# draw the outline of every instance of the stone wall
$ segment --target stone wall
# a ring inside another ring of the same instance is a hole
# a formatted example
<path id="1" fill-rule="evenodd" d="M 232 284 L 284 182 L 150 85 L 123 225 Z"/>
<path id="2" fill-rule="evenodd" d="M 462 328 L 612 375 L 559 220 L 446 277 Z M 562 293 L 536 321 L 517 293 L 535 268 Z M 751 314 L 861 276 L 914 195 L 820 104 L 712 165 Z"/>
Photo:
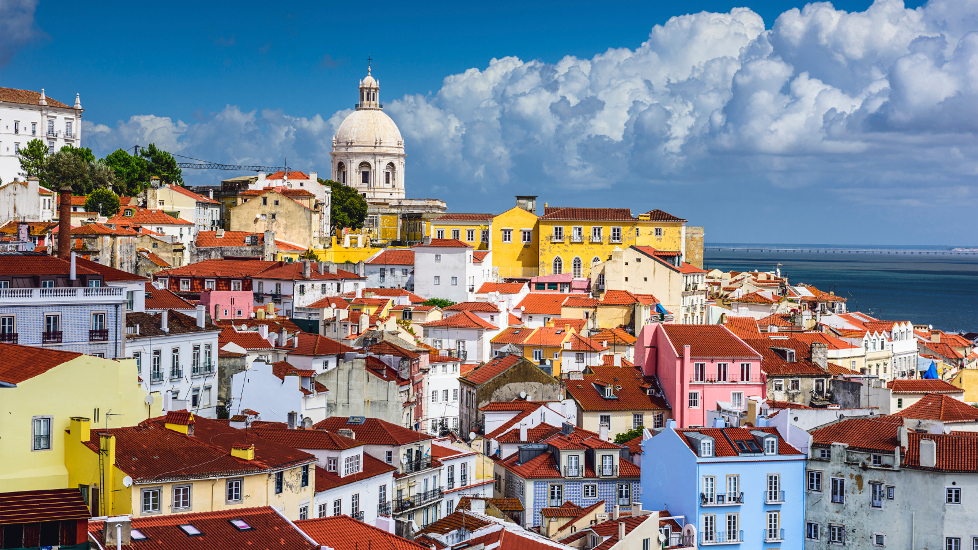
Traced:
<path id="1" fill-rule="evenodd" d="M 703 268 L 704 227 L 691 227 L 687 226 L 685 238 L 686 252 L 685 261 L 699 268 Z"/>

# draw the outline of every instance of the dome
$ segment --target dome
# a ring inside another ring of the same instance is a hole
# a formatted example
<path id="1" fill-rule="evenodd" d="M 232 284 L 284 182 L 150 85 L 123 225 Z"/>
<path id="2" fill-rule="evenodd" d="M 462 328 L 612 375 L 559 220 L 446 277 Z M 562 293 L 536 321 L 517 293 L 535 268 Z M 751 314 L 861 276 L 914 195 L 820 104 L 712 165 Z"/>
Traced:
<path id="1" fill-rule="evenodd" d="M 364 110 L 357 110 L 347 116 L 338 129 L 335 138 L 336 144 L 342 146 L 351 142 L 355 145 L 366 145 L 373 146 L 380 140 L 381 145 L 390 147 L 395 146 L 402 146 L 403 139 L 396 124 L 386 113 L 378 109 L 368 109 Z"/>
<path id="2" fill-rule="evenodd" d="M 375 79 L 369 74 L 361 81 L 361 88 L 376 88 L 378 85 Z"/>

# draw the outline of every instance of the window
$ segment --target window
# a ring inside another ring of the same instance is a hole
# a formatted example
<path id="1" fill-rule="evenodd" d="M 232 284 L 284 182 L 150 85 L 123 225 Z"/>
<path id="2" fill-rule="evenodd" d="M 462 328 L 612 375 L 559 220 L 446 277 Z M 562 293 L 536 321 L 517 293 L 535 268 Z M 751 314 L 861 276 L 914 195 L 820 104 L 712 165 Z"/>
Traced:
<path id="1" fill-rule="evenodd" d="M 441 255 L 442 254 L 435 254 L 434 259 L 434 260 L 436 263 L 440 263 L 442 258 Z"/>
<path id="2" fill-rule="evenodd" d="M 142 513 L 156 513 L 160 512 L 160 498 L 161 488 L 154 488 L 150 489 L 142 489 Z"/>
<path id="3" fill-rule="evenodd" d="M 807 471 L 807 490 L 815 492 L 822 492 L 822 472 L 818 471 Z"/>
<path id="4" fill-rule="evenodd" d="M 775 379 L 773 383 L 773 390 L 776 392 L 783 392 L 784 387 L 783 380 L 781 379 Z"/>
<path id="5" fill-rule="evenodd" d="M 739 475 L 726 475 L 726 498 L 728 502 L 739 502 Z"/>
<path id="6" fill-rule="evenodd" d="M 601 457 L 601 475 L 606 476 L 610 476 L 614 475 L 614 466 L 613 464 L 614 460 L 612 455 L 608 454 L 603 454 Z"/>
<path id="7" fill-rule="evenodd" d="M 280 471 L 275 474 L 275 494 L 281 494 L 284 489 L 284 472 Z"/>
<path id="8" fill-rule="evenodd" d="M 611 227 L 611 242 L 616 243 L 620 243 L 622 234 L 622 227 Z"/>
<path id="9" fill-rule="evenodd" d="M 301 471 L 301 487 L 307 487 L 309 484 L 309 465 L 303 465 Z"/>
<path id="10" fill-rule="evenodd" d="M 702 496 L 704 503 L 711 504 L 715 502 L 716 489 L 715 482 L 715 477 L 711 476 L 704 476 L 702 481 L 703 489 Z"/>
<path id="11" fill-rule="evenodd" d="M 826 460 L 829 460 L 831 457 L 830 453 L 830 449 L 826 449 L 822 448 L 823 449 L 818 449 L 818 458 Z"/>
<path id="12" fill-rule="evenodd" d="M 572 274 L 574 278 L 582 278 L 582 261 L 579 257 L 575 257 L 572 262 Z"/>
<path id="13" fill-rule="evenodd" d="M 767 512 L 767 525 L 766 540 L 781 540 L 780 531 L 780 513 L 776 511 L 772 512 Z"/>
<path id="14" fill-rule="evenodd" d="M 39 450 L 51 450 L 51 427 L 53 416 L 35 416 L 32 420 L 32 430 L 33 440 L 32 449 L 36 451 Z"/>
<path id="15" fill-rule="evenodd" d="M 327 516 L 327 503 L 323 503 L 318 505 L 318 517 L 322 518 Z"/>
<path id="16" fill-rule="evenodd" d="M 806 525 L 806 538 L 812 540 L 820 540 L 820 524 L 812 522 L 808 522 Z"/>
<path id="17" fill-rule="evenodd" d="M 661 227 L 658 227 L 654 228 L 654 236 L 657 237 L 662 237 L 663 235 L 663 230 Z"/>
<path id="18" fill-rule="evenodd" d="M 735 409 L 744 409 L 744 392 L 731 392 L 731 407 Z"/>
<path id="19" fill-rule="evenodd" d="M 467 229 L 466 232 L 466 241 L 469 242 L 474 242 L 475 240 L 475 230 L 473 229 Z"/>
<path id="20" fill-rule="evenodd" d="M 796 392 L 800 391 L 800 380 L 798 379 L 790 379 L 789 382 L 789 391 L 792 392 Z"/>
<path id="21" fill-rule="evenodd" d="M 572 226 L 572 231 L 571 242 L 583 242 L 583 226 Z"/>
<path id="22" fill-rule="evenodd" d="M 564 235 L 564 230 L 563 226 L 554 226 L 552 236 L 554 241 L 563 241 Z"/>
<path id="23" fill-rule="evenodd" d="M 831 501 L 834 503 L 844 503 L 845 499 L 844 495 L 845 489 L 845 480 L 842 478 L 831 478 Z"/>
<path id="24" fill-rule="evenodd" d="M 732 513 L 730 514 L 726 514 L 726 541 L 739 541 L 739 514 Z"/>
<path id="25" fill-rule="evenodd" d="M 705 542 L 714 542 L 716 537 L 716 532 L 715 515 L 711 514 L 705 514 L 703 517 L 703 527 L 702 540 Z"/>
<path id="26" fill-rule="evenodd" d="M 740 381 L 751 381 L 751 363 L 741 363 L 740 368 Z"/>
<path id="27" fill-rule="evenodd" d="M 664 413 L 658 412 L 653 414 L 653 428 L 660 428 L 664 427 Z"/>
<path id="28" fill-rule="evenodd" d="M 961 539 L 958 537 L 946 537 L 945 550 L 961 550 Z"/>
<path id="29" fill-rule="evenodd" d="M 448 402 L 449 390 L 446 389 L 444 390 L 443 391 L 443 402 Z"/>
<path id="30" fill-rule="evenodd" d="M 360 472 L 360 455 L 353 455 L 355 456 L 346 457 L 344 460 L 344 475 L 349 475 Z"/>
<path id="31" fill-rule="evenodd" d="M 173 486 L 173 509 L 189 509 L 191 506 L 191 485 Z"/>
<path id="32" fill-rule="evenodd" d="M 440 285 L 440 276 L 434 276 L 434 285 Z"/>
<path id="33" fill-rule="evenodd" d="M 946 487 L 946 504 L 958 505 L 961 504 L 961 487 Z"/>
<path id="34" fill-rule="evenodd" d="M 451 277 L 451 285 L 453 286 L 457 286 L 458 282 L 458 278 L 456 277 Z"/>
<path id="35" fill-rule="evenodd" d="M 644 414 L 640 413 L 633 413 L 633 429 L 636 429 L 640 427 L 644 426 Z"/>
<path id="36" fill-rule="evenodd" d="M 599 424 L 600 426 L 609 427 L 610 429 L 611 416 L 610 414 L 603 414 L 599 415 Z"/>
<path id="37" fill-rule="evenodd" d="M 505 243 L 511 243 L 512 241 L 512 229 L 503 229 L 502 232 L 502 242 Z"/>
<path id="38" fill-rule="evenodd" d="M 705 381 L 705 363 L 694 363 L 694 382 L 700 382 Z"/>
<path id="39" fill-rule="evenodd" d="M 558 256 L 553 259 L 552 266 L 552 274 L 562 274 L 562 258 Z"/>
<path id="40" fill-rule="evenodd" d="M 560 506 L 563 502 L 562 493 L 562 485 L 557 484 L 553 484 L 549 486 L 549 507 L 556 507 Z"/>
<path id="41" fill-rule="evenodd" d="M 359 508 L 359 494 L 352 494 L 351 501 L 351 515 L 355 515 L 359 513 L 360 509 Z"/>
<path id="42" fill-rule="evenodd" d="M 532 230 L 527 229 L 523 229 L 521 232 L 521 242 L 524 244 L 532 243 Z"/>
<path id="43" fill-rule="evenodd" d="M 333 503 L 333 515 L 336 516 L 342 515 L 342 503 L 341 499 L 336 499 Z"/>
<path id="44" fill-rule="evenodd" d="M 181 279 L 180 282 L 180 290 L 183 291 L 190 291 L 191 286 L 190 282 L 191 283 L 190 279 Z"/>
<path id="45" fill-rule="evenodd" d="M 773 437 L 768 437 L 764 439 L 764 450 L 765 454 L 777 454 L 777 439 Z"/>
<path id="46" fill-rule="evenodd" d="M 55 314 L 53 315 L 45 315 L 45 332 L 49 333 L 54 333 L 60 331 L 60 315 Z"/>
<path id="47" fill-rule="evenodd" d="M 767 502 L 782 502 L 780 491 L 780 478 L 779 474 L 767 474 Z"/>
<path id="48" fill-rule="evenodd" d="M 596 484 L 583 484 L 583 498 L 597 498 Z"/>
<path id="49" fill-rule="evenodd" d="M 691 409 L 699 409 L 699 392 L 689 392 L 688 397 L 688 407 Z"/>
<path id="50" fill-rule="evenodd" d="M 438 391 L 436 390 L 432 390 L 431 399 L 433 403 L 436 403 L 438 400 Z"/>
<path id="51" fill-rule="evenodd" d="M 381 485 L 378 487 L 379 503 L 383 504 L 387 502 L 386 494 L 387 490 L 387 485 Z"/>
<path id="52" fill-rule="evenodd" d="M 487 243 L 489 242 L 489 230 L 482 230 L 481 233 L 481 241 Z"/>
<path id="53" fill-rule="evenodd" d="M 626 506 L 631 504 L 630 495 L 631 487 L 631 483 L 619 483 L 617 493 L 618 500 L 617 502 L 619 506 Z"/>
<path id="54" fill-rule="evenodd" d="M 459 390 L 457 389 L 453 389 L 452 392 L 452 401 L 457 402 L 458 400 L 458 394 Z M 454 367 L 453 365 L 453 371 L 451 372 L 455 372 Z"/>
<path id="55" fill-rule="evenodd" d="M 871 455 L 871 464 L 874 466 L 882 466 L 883 464 L 883 456 L 879 454 L 875 454 Z"/>
<path id="56" fill-rule="evenodd" d="M 337 458 L 327 458 L 327 463 L 326 470 L 330 472 L 336 472 L 337 470 Z"/>
<path id="57" fill-rule="evenodd" d="M 458 229 L 452 229 L 451 232 L 451 238 L 455 240 L 460 240 L 460 230 Z"/>
<path id="58" fill-rule="evenodd" d="M 898 398 L 897 401 L 897 407 L 898 409 L 902 409 L 903 407 L 903 398 Z"/>
<path id="59" fill-rule="evenodd" d="M 886 498 L 889 500 L 893 500 L 895 497 L 895 487 L 893 486 L 887 486 L 886 489 Z M 978 550 L 977 546 L 975 550 Z"/>
<path id="60" fill-rule="evenodd" d="M 829 524 L 829 543 L 844 544 L 845 542 L 845 527 L 841 525 L 837 525 Z"/>
<path id="61" fill-rule="evenodd" d="M 308 519 L 308 506 L 303 506 L 299 508 L 299 519 L 302 520 Z"/>
<path id="62" fill-rule="evenodd" d="M 884 486 L 879 483 L 870 483 L 871 493 L 871 506 L 874 508 L 883 508 L 884 492 Z"/>
<path id="63" fill-rule="evenodd" d="M 602 226 L 592 226 L 592 233 L 591 238 L 592 242 L 600 242 L 602 239 Z"/>

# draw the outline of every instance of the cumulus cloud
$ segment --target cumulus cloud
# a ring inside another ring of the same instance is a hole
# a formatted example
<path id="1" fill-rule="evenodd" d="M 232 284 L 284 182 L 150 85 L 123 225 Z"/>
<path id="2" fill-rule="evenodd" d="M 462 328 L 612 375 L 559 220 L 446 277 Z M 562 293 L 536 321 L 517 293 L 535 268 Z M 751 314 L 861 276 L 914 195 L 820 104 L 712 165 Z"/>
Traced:
<path id="1" fill-rule="evenodd" d="M 703 195 L 777 194 L 784 190 L 816 189 L 840 204 L 914 207 L 975 204 L 978 159 L 978 9 L 969 0 L 932 0 L 922 8 L 908 9 L 898 0 L 878 0 L 864 12 L 848 13 L 819 2 L 783 13 L 769 30 L 757 14 L 743 7 L 727 13 L 701 13 L 675 17 L 651 30 L 648 40 L 634 49 L 614 47 L 589 59 L 568 56 L 552 64 L 506 56 L 447 78 L 434 95 L 410 95 L 386 103 L 386 110 L 399 125 L 409 153 L 408 180 L 421 194 L 440 187 L 477 204 L 471 193 L 503 195 L 543 189 L 573 192 L 609 188 L 685 197 L 693 185 Z M 290 165 L 328 170 L 332 135 L 348 111 L 305 119 L 277 111 L 242 112 L 230 106 L 190 124 L 155 116 L 137 116 L 114 127 L 93 126 L 88 134 L 100 148 L 152 140 L 183 154 L 222 161 L 276 163 L 288 155 Z"/>
<path id="2" fill-rule="evenodd" d="M 0 0 L 0 68 L 8 63 L 19 48 L 40 38 L 46 38 L 47 34 L 37 27 L 34 17 L 38 0 Z"/>

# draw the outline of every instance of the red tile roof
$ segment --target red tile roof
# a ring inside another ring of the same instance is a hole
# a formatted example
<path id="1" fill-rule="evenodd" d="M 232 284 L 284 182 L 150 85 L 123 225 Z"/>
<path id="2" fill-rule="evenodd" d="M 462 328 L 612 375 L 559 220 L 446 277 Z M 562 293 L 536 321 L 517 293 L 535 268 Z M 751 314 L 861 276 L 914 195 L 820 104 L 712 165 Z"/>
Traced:
<path id="1" fill-rule="evenodd" d="M 172 266 L 168 262 L 164 261 L 161 257 L 147 249 L 139 248 L 138 252 L 155 265 L 159 267 L 168 268 Z"/>
<path id="2" fill-rule="evenodd" d="M 472 246 L 466 243 L 456 239 L 439 239 L 435 238 L 430 240 L 430 243 L 416 245 L 415 248 L 422 247 L 437 247 L 460 248 L 472 248 Z"/>
<path id="3" fill-rule="evenodd" d="M 299 550 L 320 550 L 319 545 L 311 541 L 282 515 L 271 507 L 255 508 L 234 508 L 220 511 L 137 517 L 132 517 L 131 528 L 142 533 L 146 538 L 142 540 L 132 540 L 130 544 L 122 546 L 128 550 L 169 548 L 185 550 L 237 550 L 241 549 L 266 550 L 276 549 Z M 104 519 L 89 521 L 88 528 L 90 540 L 104 541 Z M 203 534 L 189 537 L 179 526 L 185 524 L 191 524 Z M 252 528 L 241 530 L 232 525 L 231 520 L 240 520 Z"/>
<path id="4" fill-rule="evenodd" d="M 592 340 L 600 341 L 606 345 L 634 345 L 637 340 L 637 338 L 629 334 L 623 329 L 619 327 L 611 329 L 602 329 L 590 336 Z"/>
<path id="5" fill-rule="evenodd" d="M 497 464 L 525 479 L 561 478 L 562 476 L 553 454 L 548 452 L 540 455 L 522 464 L 519 463 L 519 453 L 515 453 L 506 459 L 493 459 Z M 628 460 L 620 460 L 618 478 L 640 478 L 640 468 Z M 593 469 L 590 464 L 585 461 L 584 468 L 584 478 L 592 478 L 596 477 Z M 559 443 L 565 448 L 588 448 L 580 443 L 570 443 L 561 439 Z M 610 445 L 610 448 L 619 448 L 619 446 L 598 440 L 591 436 L 590 441 L 602 448 L 606 445 Z M 549 443 L 554 440 L 565 436 L 555 435 L 549 440 L 544 442 Z M 575 432 L 584 430 L 575 430 Z"/>
<path id="6" fill-rule="evenodd" d="M 0 344 L 0 356 L 4 357 L 0 364 L 0 382 L 11 384 L 18 384 L 42 374 L 62 364 L 81 356 L 81 353 L 70 352 L 44 348 L 11 344 Z"/>
<path id="7" fill-rule="evenodd" d="M 490 251 L 473 251 L 473 259 L 474 263 L 482 263 L 485 259 L 490 253 Z"/>
<path id="8" fill-rule="evenodd" d="M 330 417 L 314 425 L 315 428 L 336 431 L 340 429 L 351 429 L 355 435 L 355 439 L 359 442 L 372 445 L 400 445 L 433 439 L 431 436 L 410 430 L 406 428 L 375 418 L 366 418 L 362 424 L 350 424 L 347 417 Z"/>
<path id="9" fill-rule="evenodd" d="M 581 410 L 588 412 L 595 411 L 668 410 L 668 405 L 662 397 L 648 395 L 649 389 L 657 388 L 656 384 L 646 381 L 638 368 L 602 367 L 589 367 L 594 374 L 585 374 L 582 380 L 567 380 L 567 390 L 576 401 Z M 613 384 L 615 398 L 604 398 L 604 387 L 609 384 Z"/>
<path id="10" fill-rule="evenodd" d="M 570 348 L 563 348 L 566 350 L 577 352 L 598 352 L 607 350 L 608 348 L 599 341 L 581 336 L 578 334 L 573 334 L 570 338 Z"/>
<path id="11" fill-rule="evenodd" d="M 569 296 L 568 294 L 545 293 L 531 293 L 526 295 L 520 303 L 516 307 L 522 310 L 524 315 L 532 315 L 537 314 L 559 316 L 561 312 L 561 306 Z"/>
<path id="12" fill-rule="evenodd" d="M 500 313 L 499 309 L 496 305 L 486 302 L 459 302 L 443 309 L 443 311 L 467 311 L 493 313 Z"/>
<path id="13" fill-rule="evenodd" d="M 810 360 L 810 352 L 806 349 L 798 350 L 791 340 L 775 340 L 767 338 L 745 339 L 746 343 L 762 355 L 761 369 L 770 376 L 828 376 L 829 373 Z M 786 348 L 794 350 L 796 361 L 789 362 L 771 348 Z"/>
<path id="14" fill-rule="evenodd" d="M 477 293 L 481 294 L 493 292 L 498 292 L 501 294 L 518 294 L 526 285 L 526 283 L 498 283 L 486 282 L 481 285 L 477 292 Z"/>
<path id="15" fill-rule="evenodd" d="M 641 445 L 643 441 L 643 433 L 634 438 L 622 444 L 629 449 L 631 455 L 636 455 L 643 454 L 643 450 Z"/>
<path id="16" fill-rule="evenodd" d="M 758 322 L 751 317 L 727 316 L 724 325 L 736 335 L 742 339 L 751 338 L 760 338 L 761 334 L 758 327 Z"/>
<path id="17" fill-rule="evenodd" d="M 293 347 L 288 351 L 288 355 L 316 356 L 329 355 L 336 355 L 356 351 L 355 349 L 336 341 L 320 335 L 300 332 L 295 336 L 299 338 L 298 346 Z M 288 347 L 293 345 L 290 340 Z"/>
<path id="18" fill-rule="evenodd" d="M 688 221 L 670 214 L 659 209 L 655 209 L 639 216 L 641 217 L 648 217 L 650 221 L 676 221 L 683 222 Z"/>
<path id="19" fill-rule="evenodd" d="M 428 322 L 421 325 L 424 327 L 440 327 L 463 328 L 479 328 L 489 330 L 496 330 L 499 328 L 491 324 L 477 316 L 469 311 L 461 311 L 461 312 L 439 320 Z"/>
<path id="20" fill-rule="evenodd" d="M 710 436 L 714 439 L 714 456 L 719 457 L 738 457 L 740 453 L 735 446 L 729 442 L 733 441 L 755 440 L 752 431 L 759 431 L 778 436 L 778 456 L 791 456 L 803 454 L 785 441 L 774 427 L 736 428 L 727 428 L 706 428 L 677 430 L 681 435 L 687 433 L 699 433 Z M 689 438 L 682 438 L 695 453 L 696 448 Z"/>
<path id="21" fill-rule="evenodd" d="M 264 244 L 264 234 L 241 231 L 224 231 L 222 236 L 218 237 L 219 231 L 199 231 L 196 237 L 195 246 L 199 248 L 256 246 Z M 257 237 L 253 244 L 246 243 L 246 237 Z"/>
<path id="22" fill-rule="evenodd" d="M 896 416 L 911 419 L 939 420 L 946 423 L 965 422 L 978 422 L 978 409 L 948 395 L 935 393 L 926 395 L 913 404 L 899 412 L 893 414 Z"/>
<path id="23" fill-rule="evenodd" d="M 757 291 L 735 298 L 731 298 L 730 302 L 743 303 L 766 304 L 774 304 L 776 301 L 761 294 Z"/>
<path id="24" fill-rule="evenodd" d="M 834 376 L 843 375 L 845 376 L 860 375 L 861 373 L 831 362 L 826 364 L 830 374 Z"/>
<path id="25" fill-rule="evenodd" d="M 563 302 L 562 307 L 594 308 L 599 304 L 598 300 L 587 296 L 570 296 Z"/>
<path id="26" fill-rule="evenodd" d="M 493 219 L 496 215 L 485 213 L 447 213 L 434 219 L 433 221 L 488 221 Z"/>
<path id="27" fill-rule="evenodd" d="M 70 262 L 54 256 L 32 253 L 12 254 L 5 255 L 0 263 L 0 275 L 7 276 L 61 275 L 69 275 Z M 82 267 L 77 267 L 77 275 L 96 275 L 95 271 Z"/>
<path id="28" fill-rule="evenodd" d="M 679 357 L 683 356 L 684 346 L 689 345 L 691 358 L 760 358 L 759 354 L 723 326 L 715 325 L 671 325 L 659 325 L 665 332 Z"/>
<path id="29" fill-rule="evenodd" d="M 541 509 L 540 513 L 544 517 L 552 518 L 573 517 L 578 516 L 583 509 L 570 501 L 566 501 L 558 507 L 550 507 Z"/>
<path id="30" fill-rule="evenodd" d="M 41 97 L 39 92 L 10 88 L 0 87 L 0 102 L 23 104 L 38 106 Z M 65 109 L 72 109 L 72 107 L 54 99 L 46 96 L 47 106 Z"/>
<path id="31" fill-rule="evenodd" d="M 91 517 L 88 507 L 78 488 L 66 489 L 36 490 L 0 493 L 0 526 L 14 524 L 69 520 L 86 520 Z"/>
<path id="32" fill-rule="evenodd" d="M 516 355 L 508 355 L 495 358 L 469 373 L 468 375 L 463 375 L 461 378 L 468 382 L 476 385 L 480 385 L 494 378 L 520 362 L 523 358 Z"/>
<path id="33" fill-rule="evenodd" d="M 772 314 L 758 320 L 757 324 L 761 326 L 771 326 L 771 325 L 779 327 L 795 327 L 795 324 L 791 320 L 789 314 Z"/>
<path id="34" fill-rule="evenodd" d="M 519 428 L 513 428 L 518 422 L 533 412 L 531 411 L 522 414 L 506 423 L 486 436 L 488 438 L 493 439 L 500 443 L 535 443 L 555 435 L 561 431 L 561 428 L 550 425 L 546 423 L 542 423 L 527 429 L 527 436 L 525 441 L 521 441 L 521 432 Z"/>
<path id="35" fill-rule="evenodd" d="M 475 515 L 456 511 L 430 524 L 417 533 L 420 535 L 433 534 L 445 535 L 463 528 L 470 533 L 477 530 L 492 524 L 490 521 L 487 521 Z"/>
<path id="36" fill-rule="evenodd" d="M 534 346 L 555 347 L 560 347 L 573 334 L 562 327 L 541 327 L 534 330 L 532 334 L 524 341 L 524 345 Z"/>
<path id="37" fill-rule="evenodd" d="M 955 472 L 978 472 L 978 435 L 974 432 L 953 432 L 949 434 L 924 434 L 910 432 L 908 436 L 908 444 L 901 465 L 903 467 L 934 471 Z M 936 447 L 936 466 L 931 468 L 920 466 L 920 442 L 925 439 L 933 440 Z"/>
<path id="38" fill-rule="evenodd" d="M 491 402 L 484 406 L 479 408 L 480 411 L 487 412 L 517 412 L 534 411 L 543 406 L 542 402 L 527 401 L 522 399 L 515 399 L 511 401 L 497 401 Z"/>
<path id="39" fill-rule="evenodd" d="M 71 229 L 71 235 L 110 235 L 133 236 L 138 234 L 129 228 L 120 226 L 116 227 L 111 227 L 107 225 L 93 222 Z"/>
<path id="40" fill-rule="evenodd" d="M 255 260 L 238 260 L 210 259 L 159 272 L 153 275 L 157 278 L 174 276 L 197 277 L 223 277 L 242 278 L 253 277 L 264 271 L 276 266 L 278 262 Z"/>
<path id="41" fill-rule="evenodd" d="M 603 221 L 636 221 L 629 209 L 617 208 L 588 208 L 554 207 L 546 206 L 544 215 L 539 219 L 544 220 Z"/>
<path id="42" fill-rule="evenodd" d="M 272 349 L 271 344 L 256 331 L 246 331 L 240 332 L 229 326 L 225 326 L 222 330 L 219 336 L 219 344 L 222 348 L 229 343 L 233 343 L 247 350 L 255 350 Z"/>
<path id="43" fill-rule="evenodd" d="M 145 282 L 145 310 L 195 310 L 196 306 L 188 301 L 183 299 L 167 289 L 158 289 L 149 282 Z"/>
<path id="44" fill-rule="evenodd" d="M 310 277 L 306 278 L 303 274 L 303 270 L 304 262 L 276 262 L 276 264 L 262 271 L 253 277 L 263 279 L 271 279 L 301 281 L 308 280 L 345 280 L 349 279 L 356 280 L 365 278 L 348 271 L 337 269 L 335 274 L 331 273 L 325 268 L 321 271 L 319 262 L 310 262 Z"/>
<path id="45" fill-rule="evenodd" d="M 563 544 L 569 544 L 580 539 L 593 532 L 603 541 L 591 550 L 608 550 L 619 543 L 619 525 L 624 523 L 626 536 L 652 516 L 646 515 L 644 516 L 625 516 L 609 520 L 584 528 L 577 532 L 558 541 Z M 652 532 L 658 532 L 655 528 Z"/>
<path id="46" fill-rule="evenodd" d="M 314 309 L 326 308 L 341 309 L 349 309 L 349 302 L 339 297 L 326 297 L 304 307 Z"/>
<path id="47" fill-rule="evenodd" d="M 326 430 L 308 429 L 266 428 L 253 428 L 254 433 L 265 439 L 294 449 L 309 450 L 332 450 L 336 451 L 349 449 L 364 445 L 363 443 Z"/>
<path id="48" fill-rule="evenodd" d="M 288 175 L 288 179 L 293 180 L 309 180 L 310 176 L 304 172 L 298 171 L 289 170 Z M 273 173 L 268 175 L 267 174 L 265 179 L 285 179 L 286 171 L 277 171 Z"/>
<path id="49" fill-rule="evenodd" d="M 133 206 L 122 207 L 119 213 L 108 219 L 106 223 L 112 224 L 133 225 L 150 225 L 154 226 L 163 225 L 194 225 L 189 221 L 173 217 L 167 214 L 161 209 L 149 209 Z M 124 215 L 130 211 L 132 215 Z"/>
<path id="50" fill-rule="evenodd" d="M 408 249 L 387 249 L 372 259 L 367 262 L 368 264 L 381 265 L 401 265 L 414 266 L 414 259 L 415 251 Z"/>
<path id="51" fill-rule="evenodd" d="M 778 409 L 810 409 L 813 408 L 802 404 L 783 401 L 767 400 L 767 404 L 769 408 Z"/>
<path id="52" fill-rule="evenodd" d="M 147 278 L 124 271 L 100 264 L 80 257 L 76 257 L 76 269 L 82 267 L 100 274 L 105 282 L 136 281 L 147 281 Z"/>
<path id="53" fill-rule="evenodd" d="M 836 443 L 847 443 L 851 450 L 868 451 L 893 451 L 895 447 L 900 444 L 897 431 L 898 427 L 903 426 L 903 418 L 888 416 L 882 417 L 846 419 L 811 431 L 812 439 L 812 444 L 824 447 Z"/>
<path id="54" fill-rule="evenodd" d="M 887 387 L 894 393 L 961 393 L 965 390 L 942 380 L 918 379 L 899 379 L 888 382 Z"/>
<path id="55" fill-rule="evenodd" d="M 586 319 L 555 318 L 550 321 L 548 325 L 567 331 L 573 330 L 578 333 L 582 331 L 588 323 L 588 319 Z"/>
<path id="56" fill-rule="evenodd" d="M 396 466 L 388 464 L 366 453 L 363 453 L 362 467 L 360 471 L 356 473 L 344 476 L 338 475 L 338 472 L 330 472 L 321 467 L 316 466 L 315 477 L 315 491 L 320 492 L 383 475 L 397 470 Z"/>
<path id="57" fill-rule="evenodd" d="M 212 204 L 221 204 L 220 202 L 195 193 L 180 185 L 171 184 L 166 186 L 169 189 L 192 199 L 198 202 L 202 202 Z"/>
<path id="58" fill-rule="evenodd" d="M 809 345 L 812 343 L 825 343 L 829 350 L 854 349 L 859 347 L 834 336 L 821 332 L 805 332 L 801 333 L 792 333 L 791 338 L 805 343 Z"/>

